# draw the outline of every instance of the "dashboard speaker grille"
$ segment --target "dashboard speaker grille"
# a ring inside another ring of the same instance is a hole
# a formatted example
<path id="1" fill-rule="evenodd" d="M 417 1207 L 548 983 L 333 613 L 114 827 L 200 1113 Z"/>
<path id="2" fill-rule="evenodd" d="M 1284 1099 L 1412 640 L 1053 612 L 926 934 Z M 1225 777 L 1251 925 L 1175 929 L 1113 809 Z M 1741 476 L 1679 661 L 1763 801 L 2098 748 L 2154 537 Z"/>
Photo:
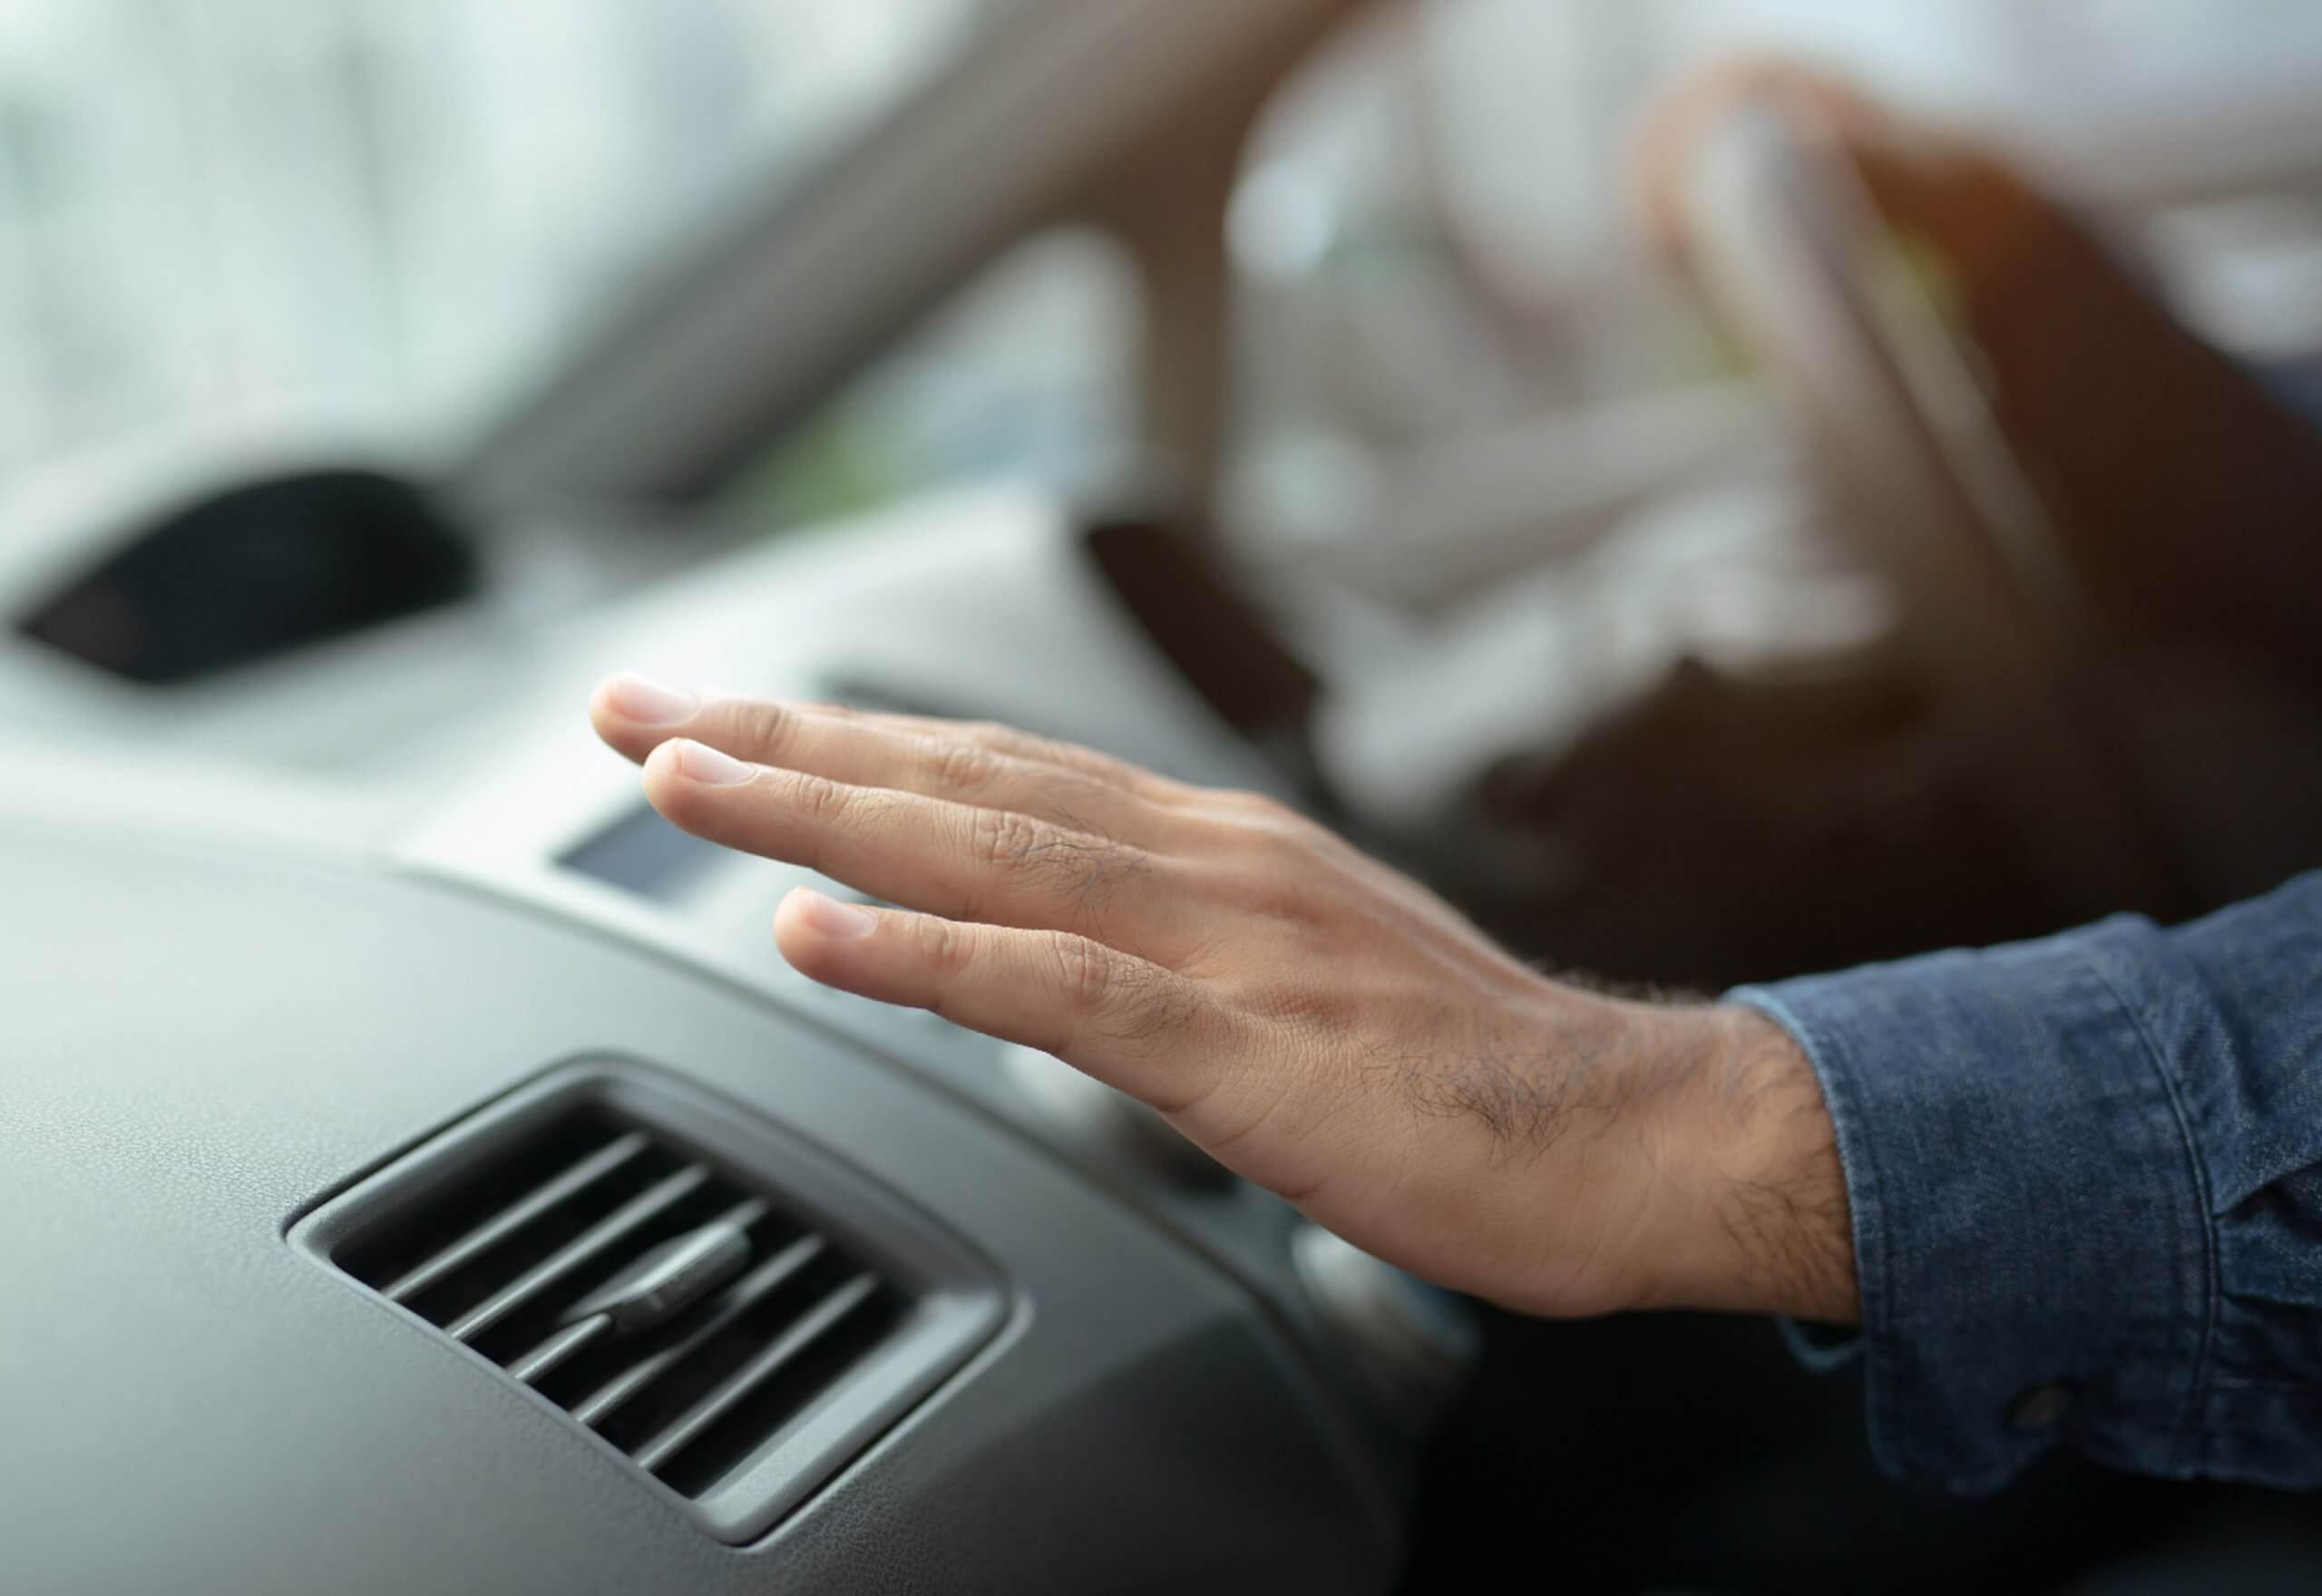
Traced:
<path id="1" fill-rule="evenodd" d="M 932 1220 L 780 1131 L 634 1066 L 568 1069 L 444 1134 L 311 1214 L 292 1230 L 293 1244 L 500 1369 L 675 1494 L 722 1539 L 754 1539 L 971 1355 L 1003 1318 L 1003 1296 L 990 1270 Z"/>

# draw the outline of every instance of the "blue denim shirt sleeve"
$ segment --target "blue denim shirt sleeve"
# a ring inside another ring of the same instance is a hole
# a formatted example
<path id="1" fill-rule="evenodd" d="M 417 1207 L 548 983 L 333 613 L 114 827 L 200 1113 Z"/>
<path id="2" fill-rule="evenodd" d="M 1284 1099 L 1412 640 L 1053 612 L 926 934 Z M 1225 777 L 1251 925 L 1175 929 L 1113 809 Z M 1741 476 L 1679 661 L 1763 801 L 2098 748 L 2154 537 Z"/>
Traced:
<path id="1" fill-rule="evenodd" d="M 1874 1454 L 1888 1473 L 1972 1492 L 1995 1488 L 2050 1446 L 2067 1445 L 2120 1467 L 2163 1476 L 2217 1475 L 2290 1486 L 2322 1486 L 2322 874 L 2308 874 L 2268 896 L 2171 930 L 2127 916 L 2045 940 L 1978 952 L 1952 952 L 1732 993 L 1787 1027 L 1811 1057 L 1831 1112 L 1851 1210 L 1862 1323 L 1849 1350 L 1863 1364 Z"/>

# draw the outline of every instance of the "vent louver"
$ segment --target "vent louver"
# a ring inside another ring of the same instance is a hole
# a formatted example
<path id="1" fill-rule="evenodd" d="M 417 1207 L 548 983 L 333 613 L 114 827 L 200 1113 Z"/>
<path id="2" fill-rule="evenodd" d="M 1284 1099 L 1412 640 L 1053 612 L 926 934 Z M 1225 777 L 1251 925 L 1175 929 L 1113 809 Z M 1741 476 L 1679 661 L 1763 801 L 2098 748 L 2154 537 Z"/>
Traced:
<path id="1" fill-rule="evenodd" d="M 789 1136 L 644 1070 L 602 1066 L 561 1072 L 433 1141 L 309 1216 L 291 1232 L 295 1244 L 493 1364 L 676 1493 L 711 1530 L 730 1542 L 755 1538 L 962 1361 L 998 1327 L 1003 1301 L 989 1270 L 941 1227 Z"/>

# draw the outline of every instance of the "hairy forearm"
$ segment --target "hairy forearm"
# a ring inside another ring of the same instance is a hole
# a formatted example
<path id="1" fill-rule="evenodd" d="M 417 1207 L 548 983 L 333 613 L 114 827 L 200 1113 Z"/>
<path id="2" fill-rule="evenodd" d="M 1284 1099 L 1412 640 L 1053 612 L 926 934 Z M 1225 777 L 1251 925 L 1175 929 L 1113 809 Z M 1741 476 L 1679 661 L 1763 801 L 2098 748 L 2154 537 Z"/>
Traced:
<path id="1" fill-rule="evenodd" d="M 1660 1258 L 1647 1306 L 1780 1313 L 1828 1322 L 1852 1323 L 1859 1313 L 1847 1195 L 1831 1120 L 1813 1070 L 1796 1041 L 1756 1012 L 1727 1004 L 1666 1008 L 1633 1017 L 1653 1048 L 1683 1063 L 1662 1110 L 1663 1123 L 1653 1245 Z"/>

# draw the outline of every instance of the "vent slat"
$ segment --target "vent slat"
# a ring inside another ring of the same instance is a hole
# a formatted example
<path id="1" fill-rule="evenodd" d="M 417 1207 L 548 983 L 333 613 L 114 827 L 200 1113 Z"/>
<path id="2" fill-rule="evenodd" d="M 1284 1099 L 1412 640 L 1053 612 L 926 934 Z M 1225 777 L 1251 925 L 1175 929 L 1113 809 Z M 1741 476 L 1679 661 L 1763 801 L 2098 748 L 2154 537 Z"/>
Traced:
<path id="1" fill-rule="evenodd" d="M 707 1393 L 631 1455 L 648 1472 L 658 1470 L 759 1386 L 776 1376 L 796 1357 L 872 1299 L 880 1285 L 875 1276 L 859 1273 L 822 1299 L 769 1346 Z"/>
<path id="2" fill-rule="evenodd" d="M 571 1406 L 570 1410 L 581 1423 L 593 1427 L 696 1351 L 713 1336 L 795 1278 L 825 1251 L 826 1244 L 819 1235 L 803 1236 L 729 1285 L 712 1316 L 681 1340 L 649 1356 Z"/>
<path id="3" fill-rule="evenodd" d="M 288 1244 L 412 1321 L 410 1328 L 493 1367 L 509 1402 L 546 1405 L 564 1426 L 730 1546 L 754 1543 L 971 1357 L 1005 1322 L 1008 1298 L 999 1273 L 935 1220 L 784 1130 L 645 1066 L 602 1059 L 568 1065 L 502 1097 L 317 1206 L 290 1227 Z"/>
<path id="4" fill-rule="evenodd" d="M 444 1328 L 454 1338 L 466 1343 L 474 1338 L 693 1193 L 712 1177 L 708 1167 L 698 1163 L 686 1165 L 628 1202 Z"/>
<path id="5" fill-rule="evenodd" d="M 505 1366 L 512 1376 L 530 1386 L 607 1333 L 610 1328 L 610 1320 L 600 1315 L 561 1328 L 529 1351 L 513 1359 Z"/>
<path id="6" fill-rule="evenodd" d="M 377 1289 L 393 1302 L 405 1303 L 535 1220 L 646 1153 L 652 1143 L 642 1132 L 630 1131 L 561 1171 L 513 1203 L 478 1224 Z"/>

